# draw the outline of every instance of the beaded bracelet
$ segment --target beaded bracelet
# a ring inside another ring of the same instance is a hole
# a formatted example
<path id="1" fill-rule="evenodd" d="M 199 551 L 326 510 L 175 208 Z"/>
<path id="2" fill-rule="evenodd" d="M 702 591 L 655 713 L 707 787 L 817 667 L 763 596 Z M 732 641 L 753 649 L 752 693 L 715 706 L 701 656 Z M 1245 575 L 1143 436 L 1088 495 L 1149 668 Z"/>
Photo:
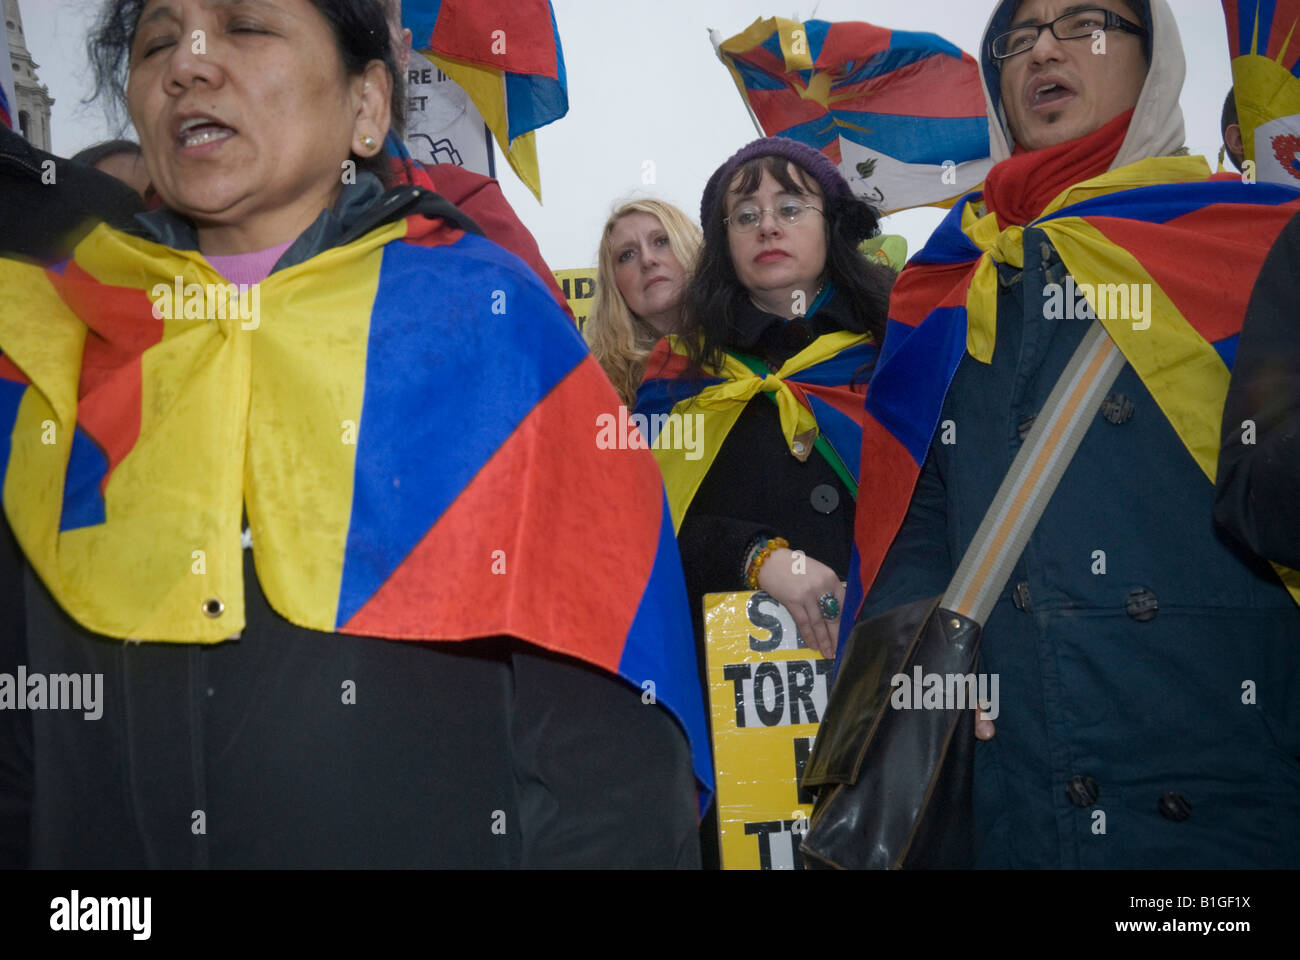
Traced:
<path id="1" fill-rule="evenodd" d="M 741 583 L 747 583 L 750 569 L 754 560 L 763 548 L 774 536 L 764 533 L 754 537 L 746 547 L 740 572 Z"/>
<path id="2" fill-rule="evenodd" d="M 749 588 L 755 590 L 759 589 L 758 578 L 763 565 L 776 549 L 789 548 L 790 544 L 787 540 L 781 537 L 774 537 L 765 544 L 751 563 L 747 578 Z"/>

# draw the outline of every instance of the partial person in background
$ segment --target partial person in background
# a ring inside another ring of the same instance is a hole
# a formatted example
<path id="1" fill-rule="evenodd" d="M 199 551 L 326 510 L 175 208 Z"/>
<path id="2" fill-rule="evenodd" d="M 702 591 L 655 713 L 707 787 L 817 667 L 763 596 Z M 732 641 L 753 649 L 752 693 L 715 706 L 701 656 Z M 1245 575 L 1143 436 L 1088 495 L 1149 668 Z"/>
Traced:
<path id="1" fill-rule="evenodd" d="M 1300 217 L 1289 222 L 1266 259 L 1254 287 L 1240 335 L 1222 423 L 1214 512 L 1217 523 L 1239 542 L 1266 559 L 1300 571 L 1300 313 Z"/>
<path id="2" fill-rule="evenodd" d="M 1245 158 L 1244 153 L 1244 145 L 1235 100 L 1235 86 L 1228 91 L 1221 114 L 1221 127 L 1223 143 L 1220 153 L 1220 165 L 1225 153 L 1238 171 L 1242 171 Z"/>
<path id="3" fill-rule="evenodd" d="M 602 230 L 592 308 L 583 332 L 588 344 L 627 407 L 633 407 L 653 344 L 664 336 L 678 331 L 682 317 L 685 288 L 701 242 L 701 231 L 682 210 L 663 201 L 646 199 L 626 202 L 613 211 Z"/>
<path id="4" fill-rule="evenodd" d="M 563 291 L 543 257 L 535 239 L 506 199 L 497 180 L 454 164 L 425 165 L 414 159 L 402 138 L 391 132 L 384 146 L 392 160 L 399 180 L 423 187 L 439 194 L 472 219 L 488 238 L 521 258 L 539 277 L 565 313 L 572 321 L 573 315 Z M 401 0 L 380 0 L 385 10 L 394 49 L 397 53 L 403 88 L 412 50 L 412 32 L 402 26 Z"/>
<path id="5" fill-rule="evenodd" d="M 85 148 L 71 158 L 73 162 L 92 167 L 117 179 L 134 189 L 148 206 L 155 196 L 138 144 L 129 140 L 117 139 L 107 141 Z"/>

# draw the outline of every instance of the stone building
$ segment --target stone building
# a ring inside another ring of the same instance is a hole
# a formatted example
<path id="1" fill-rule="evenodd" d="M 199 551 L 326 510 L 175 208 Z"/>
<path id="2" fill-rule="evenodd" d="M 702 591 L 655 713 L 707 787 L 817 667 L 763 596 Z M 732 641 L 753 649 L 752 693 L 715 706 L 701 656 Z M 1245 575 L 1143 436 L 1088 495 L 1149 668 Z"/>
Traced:
<path id="1" fill-rule="evenodd" d="M 33 145 L 45 151 L 51 151 L 51 107 L 55 101 L 49 96 L 47 87 L 39 82 L 36 71 L 38 66 L 27 49 L 17 0 L 2 0 L 9 49 L 7 53 L 13 73 L 13 87 L 16 101 L 13 105 L 15 127 Z"/>

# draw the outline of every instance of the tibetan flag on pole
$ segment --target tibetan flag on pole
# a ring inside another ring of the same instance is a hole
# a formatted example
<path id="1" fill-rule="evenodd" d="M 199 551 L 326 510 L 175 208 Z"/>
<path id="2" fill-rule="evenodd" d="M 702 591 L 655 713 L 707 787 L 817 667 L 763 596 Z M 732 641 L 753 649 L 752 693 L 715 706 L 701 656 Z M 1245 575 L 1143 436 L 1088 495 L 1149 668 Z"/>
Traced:
<path id="1" fill-rule="evenodd" d="M 978 187 L 991 166 L 985 99 L 976 60 L 935 34 L 895 31 L 862 22 L 799 21 L 767 17 L 727 41 L 710 31 L 717 55 L 728 68 L 756 124 L 765 135 L 789 137 L 819 149 L 835 162 L 856 193 L 888 213 L 923 205 L 950 206 L 956 198 Z"/>
<path id="2" fill-rule="evenodd" d="M 1255 162 L 1257 180 L 1300 186 L 1300 33 L 1300 0 L 1223 0 L 1232 64 L 1235 94 L 1246 160 Z"/>
<path id="3" fill-rule="evenodd" d="M 14 119 L 16 115 L 15 94 L 12 81 L 12 71 L 8 54 L 8 46 L 7 30 L 3 18 L 0 18 L 0 53 L 3 57 L 0 61 L 0 124 L 11 129 L 14 127 Z"/>
<path id="4" fill-rule="evenodd" d="M 534 130 L 564 116 L 568 112 L 567 79 L 558 32 L 550 0 L 408 0 L 403 5 L 403 25 L 412 31 L 414 49 L 424 54 L 468 94 L 490 129 L 511 167 L 540 201 L 541 190 Z"/>

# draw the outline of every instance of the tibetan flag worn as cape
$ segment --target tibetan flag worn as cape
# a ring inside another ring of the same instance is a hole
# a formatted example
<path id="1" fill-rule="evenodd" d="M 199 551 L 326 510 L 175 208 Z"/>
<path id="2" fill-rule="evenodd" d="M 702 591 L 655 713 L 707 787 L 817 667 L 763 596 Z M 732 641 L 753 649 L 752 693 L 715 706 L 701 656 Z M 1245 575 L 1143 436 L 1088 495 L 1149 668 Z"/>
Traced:
<path id="1" fill-rule="evenodd" d="M 765 135 L 794 139 L 821 151 L 838 166 L 855 193 L 887 213 L 923 205 L 950 206 L 955 199 L 978 187 L 991 167 L 987 112 L 977 61 L 936 34 L 892 30 L 863 22 L 797 21 L 777 17 L 758 20 L 738 35 L 724 41 L 715 31 L 712 36 L 717 55 L 728 68 L 743 100 Z"/>
<path id="2" fill-rule="evenodd" d="M 1211 172 L 1201 156 L 1146 159 L 1066 189 L 1030 226 L 1043 230 L 1096 313 L 1098 300 L 1083 287 L 1122 283 L 1152 284 L 1152 311 L 1149 328 L 1134 330 L 1131 320 L 1100 320 L 1212 485 L 1215 479 L 1222 416 L 1235 347 L 1256 276 L 1280 231 L 1300 210 L 1300 192 L 1282 186 L 1207 179 Z M 979 195 L 970 195 L 955 207 L 903 273 L 893 291 L 886 340 L 866 399 L 862 481 L 873 493 L 874 510 L 857 513 L 858 575 L 851 574 L 845 608 L 858 612 L 902 523 L 937 426 L 947 389 L 964 355 L 989 363 L 995 343 L 998 263 L 1023 266 L 1023 228 L 1015 225 L 999 233 L 995 214 L 984 214 Z M 1300 574 L 1279 568 L 1284 583 L 1300 603 Z"/>
<path id="3" fill-rule="evenodd" d="M 542 195 L 534 130 L 564 116 L 568 110 L 567 79 L 558 30 L 549 0 L 403 0 L 402 24 L 413 33 L 413 48 L 427 56 L 468 94 L 487 124 L 512 168 L 540 201 Z"/>
<path id="4" fill-rule="evenodd" d="M 1256 179 L 1300 187 L 1300 0 L 1223 0 L 1234 83 L 1234 92 L 1246 160 L 1256 162 Z"/>
<path id="5" fill-rule="evenodd" d="M 804 462 L 811 455 L 826 455 L 817 448 L 819 441 L 829 444 L 829 460 L 851 491 L 856 493 L 862 437 L 863 385 L 854 378 L 875 361 L 877 351 L 869 335 L 840 331 L 822 335 L 789 359 L 779 371 L 762 375 L 738 355 L 727 353 L 721 369 L 702 372 L 690 364 L 685 343 L 673 335 L 659 342 L 647 363 L 647 375 L 638 392 L 636 412 L 662 470 L 675 529 L 679 529 L 693 498 L 746 403 L 764 393 L 776 399 L 785 440 L 792 456 Z M 681 440 L 687 417 L 703 417 L 693 429 L 700 449 L 689 450 Z"/>
<path id="6" fill-rule="evenodd" d="M 712 786 L 711 764 L 684 582 L 659 473 L 647 451 L 596 447 L 596 417 L 615 403 L 615 394 L 574 328 L 524 263 L 485 239 L 422 216 L 411 215 L 234 292 L 198 252 L 177 251 L 100 225 L 77 246 L 72 259 L 48 270 L 0 259 L 0 455 L 6 515 L 27 558 L 64 610 L 89 631 L 115 638 L 214 644 L 244 629 L 241 512 L 246 509 L 259 581 L 278 614 L 306 629 L 403 640 L 457 640 L 506 634 L 615 672 L 668 707 L 685 727 L 705 803 Z"/>

